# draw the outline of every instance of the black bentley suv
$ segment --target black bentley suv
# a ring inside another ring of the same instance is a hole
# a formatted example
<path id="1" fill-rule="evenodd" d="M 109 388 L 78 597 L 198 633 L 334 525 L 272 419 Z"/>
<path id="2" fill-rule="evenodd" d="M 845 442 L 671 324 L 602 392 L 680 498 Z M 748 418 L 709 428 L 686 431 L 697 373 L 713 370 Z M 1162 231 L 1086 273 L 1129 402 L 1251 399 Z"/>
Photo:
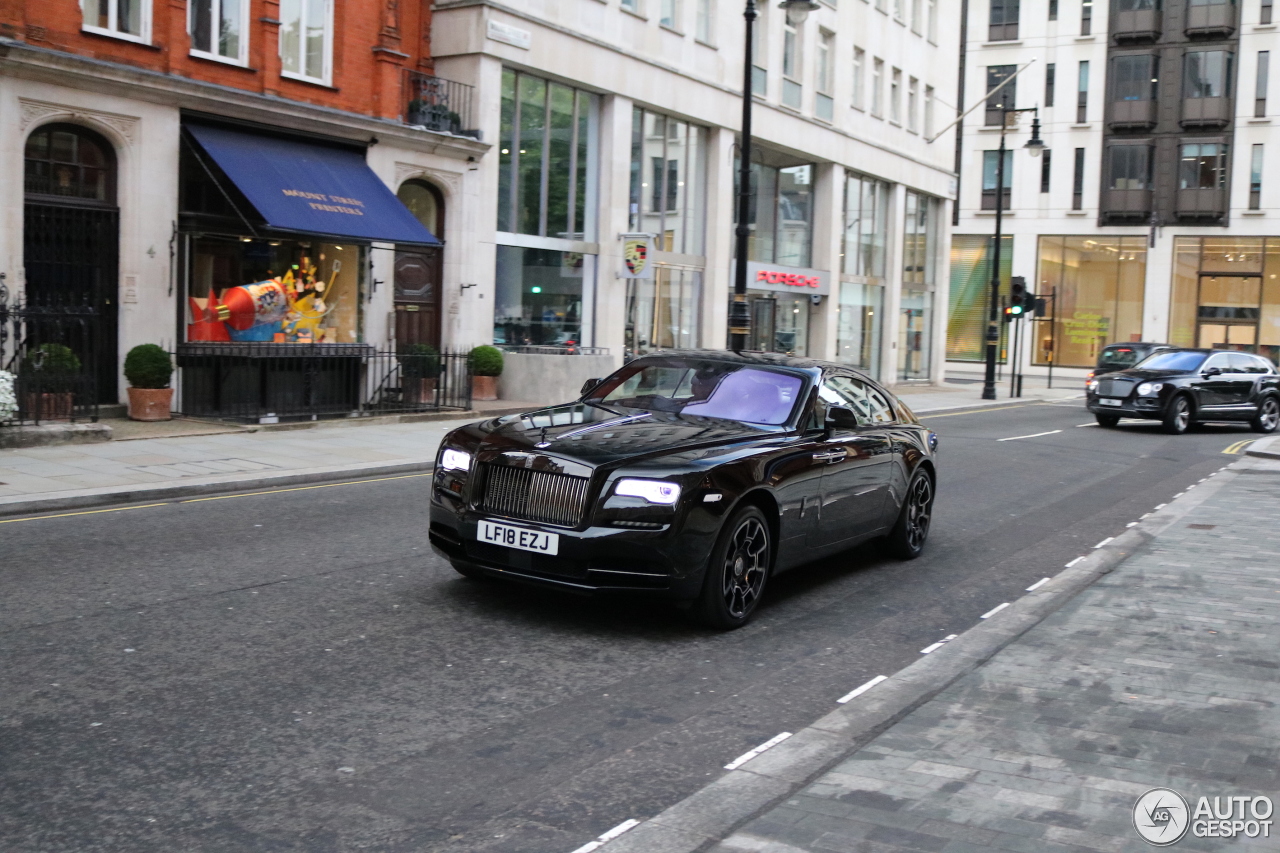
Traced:
<path id="1" fill-rule="evenodd" d="M 921 553 L 928 535 L 935 494 L 937 437 L 899 401 L 867 377 L 842 365 L 770 354 L 682 350 L 638 358 L 603 380 L 590 380 L 577 402 L 467 425 L 447 434 L 439 450 L 431 492 L 429 541 L 462 575 L 502 577 L 582 592 L 645 592 L 691 603 L 705 624 L 735 629 L 749 620 L 771 575 L 882 536 L 895 556 L 910 560 Z"/>
<path id="2" fill-rule="evenodd" d="M 1129 369 L 1106 374 L 1089 380 L 1087 386 L 1087 406 L 1102 427 L 1114 427 L 1122 418 L 1136 418 L 1162 421 L 1165 433 L 1181 434 L 1196 422 L 1248 421 L 1257 432 L 1271 433 L 1280 425 L 1280 377 L 1268 359 L 1242 352 L 1195 349 L 1170 349 L 1155 353 Z"/>

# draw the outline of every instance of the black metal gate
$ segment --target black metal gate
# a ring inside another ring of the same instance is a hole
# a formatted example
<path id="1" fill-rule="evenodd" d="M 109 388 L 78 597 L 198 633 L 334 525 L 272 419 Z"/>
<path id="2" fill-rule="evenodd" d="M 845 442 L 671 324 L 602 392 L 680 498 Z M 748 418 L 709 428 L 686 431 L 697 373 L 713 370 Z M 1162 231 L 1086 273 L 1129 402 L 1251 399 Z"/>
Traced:
<path id="1" fill-rule="evenodd" d="M 13 375 L 17 412 L 0 412 L 0 420 L 11 420 L 20 423 L 38 423 L 46 421 L 97 421 L 99 396 L 96 379 L 100 366 L 95 358 L 101 347 L 97 339 L 100 319 L 94 307 L 88 304 L 51 306 L 11 304 L 6 287 L 0 286 L 0 369 Z"/>
<path id="2" fill-rule="evenodd" d="M 118 210 L 109 208 L 28 202 L 25 206 L 24 236 L 25 284 L 24 299 L 27 313 L 42 313 L 46 323 L 39 335 L 42 343 L 51 342 L 55 328 L 63 330 L 66 339 L 55 341 L 71 348 L 82 364 L 94 366 L 95 402 L 116 403 L 118 394 L 117 379 Z M 75 323 L 53 322 L 52 318 L 76 317 Z M 85 329 L 88 322 L 97 328 Z"/>

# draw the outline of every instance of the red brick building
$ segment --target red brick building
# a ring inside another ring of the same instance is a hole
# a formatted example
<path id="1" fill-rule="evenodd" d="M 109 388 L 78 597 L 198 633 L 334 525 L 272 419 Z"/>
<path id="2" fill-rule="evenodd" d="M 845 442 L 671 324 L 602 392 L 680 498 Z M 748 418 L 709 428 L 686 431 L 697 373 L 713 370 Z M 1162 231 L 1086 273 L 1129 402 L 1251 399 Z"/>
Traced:
<path id="1" fill-rule="evenodd" d="M 384 350 L 397 344 L 470 342 L 467 332 L 449 326 L 471 272 L 466 255 L 432 245 L 462 223 L 487 146 L 473 129 L 469 87 L 432 77 L 430 0 L 23 0 L 0 0 L 0 268 L 11 296 L 28 302 L 89 301 L 98 309 L 102 331 L 95 346 L 99 396 L 109 402 L 124 397 L 120 366 L 129 347 L 154 342 L 172 350 L 226 343 L 225 351 L 258 355 L 297 342 Z M 326 284 L 329 298 L 308 322 L 245 329 L 200 327 L 228 291 L 290 271 Z M 257 386 L 235 392 L 261 401 L 267 390 Z"/>

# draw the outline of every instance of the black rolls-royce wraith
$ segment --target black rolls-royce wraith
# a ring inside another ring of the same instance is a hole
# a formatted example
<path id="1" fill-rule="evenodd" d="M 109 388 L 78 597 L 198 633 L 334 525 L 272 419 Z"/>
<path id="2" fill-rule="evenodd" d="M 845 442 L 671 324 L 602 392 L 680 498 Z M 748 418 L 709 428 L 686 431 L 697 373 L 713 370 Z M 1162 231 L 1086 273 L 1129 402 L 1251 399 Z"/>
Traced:
<path id="1" fill-rule="evenodd" d="M 770 575 L 885 535 L 894 554 L 907 560 L 920 554 L 928 534 L 936 485 L 936 438 L 900 401 L 860 373 L 836 364 L 769 354 L 685 350 L 638 358 L 603 380 L 589 382 L 578 402 L 471 424 L 450 432 L 440 445 L 432 487 L 429 536 L 432 546 L 463 575 L 504 577 L 584 592 L 648 592 L 692 603 L 703 621 L 719 628 L 735 628 L 750 619 Z"/>
<path id="2" fill-rule="evenodd" d="M 1101 426 L 1114 428 L 1122 418 L 1160 420 L 1166 433 L 1182 434 L 1194 423 L 1210 421 L 1248 421 L 1257 432 L 1271 433 L 1280 425 L 1280 380 L 1273 365 L 1267 359 L 1243 352 L 1196 349 L 1166 349 L 1150 356 L 1131 368 L 1090 379 L 1087 384 L 1086 405 Z"/>

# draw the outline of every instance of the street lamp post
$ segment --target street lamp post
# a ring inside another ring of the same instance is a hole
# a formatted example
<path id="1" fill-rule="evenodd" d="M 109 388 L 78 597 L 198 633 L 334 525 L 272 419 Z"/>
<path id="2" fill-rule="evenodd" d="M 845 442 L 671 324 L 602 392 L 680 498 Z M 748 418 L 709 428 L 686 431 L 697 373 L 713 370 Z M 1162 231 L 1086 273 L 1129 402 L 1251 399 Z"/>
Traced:
<path id="1" fill-rule="evenodd" d="M 1040 136 L 1040 126 L 1037 107 L 1017 109 L 1001 107 L 1001 132 L 998 153 L 995 188 L 996 198 L 994 240 L 989 299 L 989 311 L 985 355 L 985 370 L 982 400 L 996 400 L 996 367 L 999 336 L 999 302 L 1001 249 L 1007 121 L 1009 115 L 1027 112 L 1033 112 L 1032 134 L 1030 140 L 1024 146 L 1033 157 L 1038 157 L 1045 146 Z"/>
<path id="2" fill-rule="evenodd" d="M 728 321 L 732 351 L 739 352 L 745 349 L 750 331 L 750 316 L 747 303 L 747 275 L 750 201 L 751 195 L 752 110 L 753 104 L 752 74 L 753 68 L 753 30 L 757 15 L 756 0 L 746 0 L 744 15 L 745 25 L 742 121 L 737 201 L 734 290 Z M 785 11 L 788 22 L 795 26 L 802 24 L 810 12 L 820 7 L 812 0 L 783 0 L 778 6 Z"/>

